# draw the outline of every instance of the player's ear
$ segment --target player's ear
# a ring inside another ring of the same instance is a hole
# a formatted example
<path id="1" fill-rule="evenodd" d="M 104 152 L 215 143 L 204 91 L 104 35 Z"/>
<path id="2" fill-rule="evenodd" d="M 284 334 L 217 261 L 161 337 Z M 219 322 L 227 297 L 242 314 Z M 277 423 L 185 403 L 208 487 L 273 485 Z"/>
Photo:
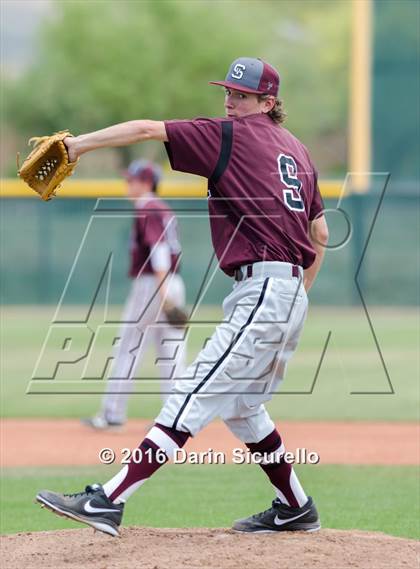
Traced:
<path id="1" fill-rule="evenodd" d="M 268 113 L 269 112 L 274 108 L 276 101 L 274 97 L 272 96 L 268 96 L 264 101 L 265 105 L 264 112 Z"/>
<path id="2" fill-rule="evenodd" d="M 267 114 L 268 113 L 275 107 L 276 101 L 275 97 L 265 94 L 261 94 L 263 95 L 258 95 L 258 101 L 263 104 L 262 105 L 261 110 L 262 112 Z"/>

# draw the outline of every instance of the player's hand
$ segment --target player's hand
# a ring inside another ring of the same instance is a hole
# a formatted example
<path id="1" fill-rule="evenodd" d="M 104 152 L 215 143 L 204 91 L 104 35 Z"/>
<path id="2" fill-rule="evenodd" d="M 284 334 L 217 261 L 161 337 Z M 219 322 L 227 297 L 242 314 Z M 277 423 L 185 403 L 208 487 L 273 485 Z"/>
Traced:
<path id="1" fill-rule="evenodd" d="M 77 141 L 77 137 L 66 137 L 63 141 L 67 149 L 68 154 L 70 162 L 74 162 L 78 159 L 79 155 L 78 155 L 76 147 Z"/>

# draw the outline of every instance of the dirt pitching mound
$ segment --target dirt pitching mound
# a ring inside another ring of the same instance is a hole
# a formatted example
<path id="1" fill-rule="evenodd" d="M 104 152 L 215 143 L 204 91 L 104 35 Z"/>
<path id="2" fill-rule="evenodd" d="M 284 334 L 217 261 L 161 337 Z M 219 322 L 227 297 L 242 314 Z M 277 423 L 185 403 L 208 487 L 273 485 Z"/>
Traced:
<path id="1" fill-rule="evenodd" d="M 248 535 L 235 533 L 225 529 L 159 529 L 135 527 L 123 529 L 121 538 L 112 538 L 89 529 L 23 533 L 1 537 L 2 565 L 5 569 L 62 569 L 132 569 L 136 567 L 144 569 L 268 569 L 279 567 L 286 569 L 318 568 L 323 569 L 388 569 L 411 568 L 416 567 L 420 548 L 416 541 L 388 536 L 384 534 L 358 531 L 322 530 L 316 533 L 292 533 Z"/>

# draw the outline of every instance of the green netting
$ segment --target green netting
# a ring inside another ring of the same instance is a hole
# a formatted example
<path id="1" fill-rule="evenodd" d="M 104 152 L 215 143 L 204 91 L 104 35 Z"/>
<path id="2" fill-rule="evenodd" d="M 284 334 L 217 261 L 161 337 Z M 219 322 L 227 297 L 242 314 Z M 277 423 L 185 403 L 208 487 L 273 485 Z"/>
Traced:
<path id="1" fill-rule="evenodd" d="M 419 30 L 420 14 L 420 3 L 412 0 L 376 0 L 374 5 L 372 117 L 373 147 L 373 171 L 389 171 L 395 180 L 406 181 L 400 185 L 400 191 L 407 188 L 418 191 L 420 144 L 420 128 L 419 113 L 420 105 L 419 58 L 420 34 Z"/>
<path id="2" fill-rule="evenodd" d="M 21 304 L 45 303 L 57 304 L 67 284 L 64 300 L 66 304 L 89 304 L 98 290 L 97 302 L 104 302 L 107 282 L 109 291 L 108 301 L 112 304 L 123 304 L 130 283 L 126 276 L 128 264 L 128 242 L 131 219 L 126 203 L 121 209 L 121 200 L 107 203 L 107 210 L 95 211 L 96 200 L 82 199 L 53 200 L 47 204 L 35 199 L 4 199 L 0 201 L 2 233 L 1 259 L 2 279 L 2 302 Z M 359 276 L 359 282 L 368 303 L 390 305 L 416 303 L 418 232 L 417 200 L 414 196 L 402 198 L 391 183 L 376 218 Z M 322 271 L 311 293 L 312 303 L 346 305 L 360 302 L 355 283 L 355 277 L 366 240 L 369 235 L 381 195 L 373 191 L 369 196 L 349 198 L 340 204 L 351 219 L 353 233 L 350 241 L 341 248 L 328 250 Z M 203 302 L 207 304 L 219 304 L 231 287 L 232 281 L 218 270 L 213 259 L 206 205 L 206 200 L 173 200 L 170 205 L 176 210 L 179 219 L 183 249 L 182 271 L 187 287 L 189 304 L 194 303 L 204 282 L 210 285 L 204 288 Z M 327 216 L 330 228 L 332 246 L 338 244 L 345 237 L 347 226 L 343 215 L 331 211 Z M 326 200 L 325 207 L 335 209 L 338 200 Z"/>

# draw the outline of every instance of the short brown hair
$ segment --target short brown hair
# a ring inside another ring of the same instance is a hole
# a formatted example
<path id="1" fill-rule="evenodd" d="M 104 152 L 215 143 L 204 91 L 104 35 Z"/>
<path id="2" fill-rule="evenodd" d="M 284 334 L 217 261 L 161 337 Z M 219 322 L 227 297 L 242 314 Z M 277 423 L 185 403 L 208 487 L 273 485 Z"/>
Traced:
<path id="1" fill-rule="evenodd" d="M 274 107 L 267 114 L 275 123 L 280 124 L 285 122 L 287 115 L 283 107 L 283 100 L 276 98 Z M 258 101 L 262 101 L 267 99 L 271 95 L 263 94 L 258 96 Z"/>

